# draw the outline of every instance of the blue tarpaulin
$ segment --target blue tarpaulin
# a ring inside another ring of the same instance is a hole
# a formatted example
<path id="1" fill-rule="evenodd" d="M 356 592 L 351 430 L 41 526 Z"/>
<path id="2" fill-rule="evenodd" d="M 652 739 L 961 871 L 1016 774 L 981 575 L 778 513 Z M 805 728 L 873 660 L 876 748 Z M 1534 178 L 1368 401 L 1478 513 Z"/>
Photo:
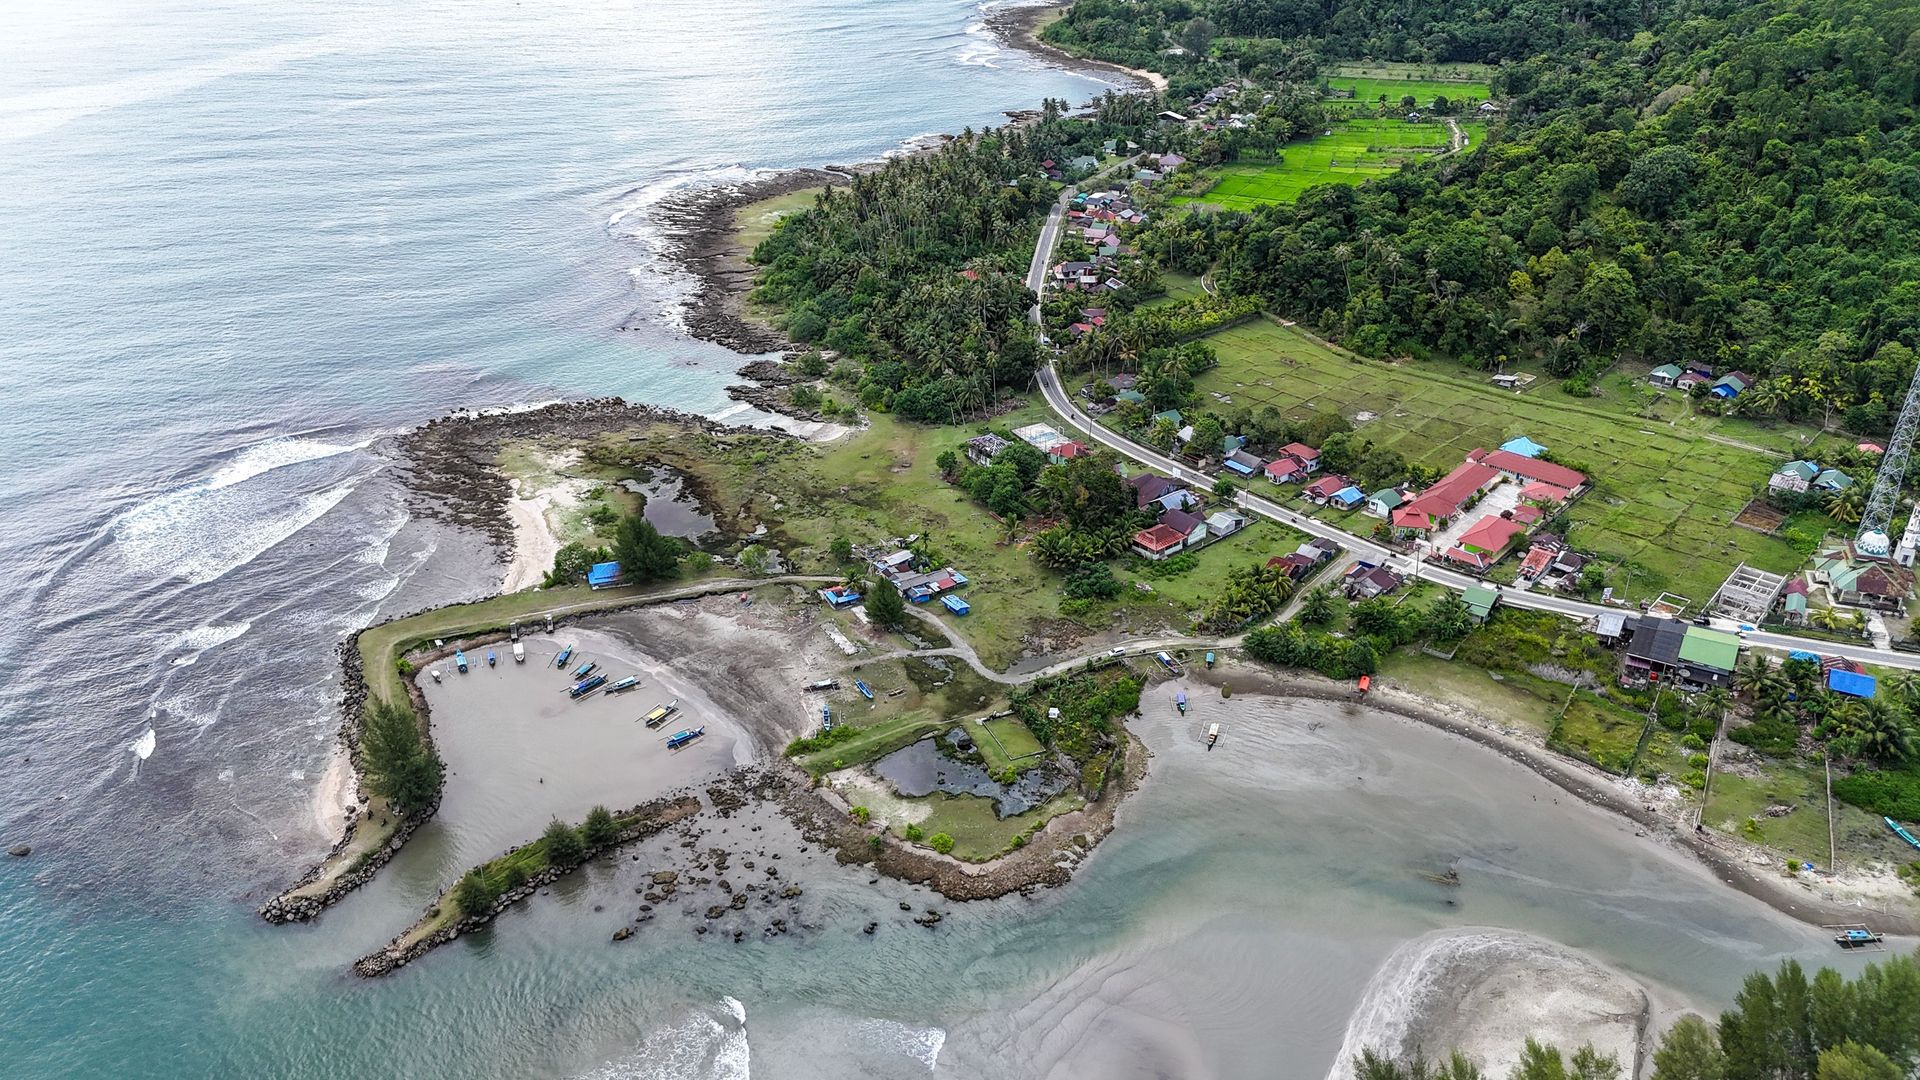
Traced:
<path id="1" fill-rule="evenodd" d="M 1821 658 L 1815 653 L 1803 650 L 1791 650 L 1788 655 L 1788 659 L 1793 660 L 1801 660 L 1818 662 Z"/>
<path id="2" fill-rule="evenodd" d="M 1545 451 L 1545 447 L 1524 436 L 1519 436 L 1501 445 L 1501 450 L 1517 454 L 1529 458 L 1534 458 Z"/>
<path id="3" fill-rule="evenodd" d="M 1836 668 L 1828 673 L 1827 683 L 1829 688 L 1838 693 L 1858 698 L 1869 699 L 1874 696 L 1877 684 L 1874 677 L 1859 673 L 1851 672 Z"/>
<path id="4" fill-rule="evenodd" d="M 591 588 L 600 588 L 611 587 L 624 582 L 619 562 L 610 561 L 593 565 L 589 571 L 588 582 Z"/>

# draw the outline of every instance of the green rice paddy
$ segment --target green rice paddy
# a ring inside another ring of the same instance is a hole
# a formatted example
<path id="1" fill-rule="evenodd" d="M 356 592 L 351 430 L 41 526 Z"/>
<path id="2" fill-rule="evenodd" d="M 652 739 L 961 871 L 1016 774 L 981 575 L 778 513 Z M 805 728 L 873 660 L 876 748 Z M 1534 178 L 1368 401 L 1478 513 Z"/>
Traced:
<path id="1" fill-rule="evenodd" d="M 1286 146 L 1277 161 L 1247 160 L 1219 168 L 1217 185 L 1202 195 L 1174 197 L 1173 203 L 1203 204 L 1229 210 L 1249 210 L 1261 205 L 1291 203 L 1306 189 L 1328 183 L 1356 184 L 1386 174 L 1423 157 L 1443 151 L 1449 145 L 1449 130 L 1441 123 L 1412 123 L 1402 120 L 1360 119 L 1338 122 L 1329 133 Z M 1485 123 L 1464 120 L 1459 124 L 1470 145 L 1477 145 L 1485 135 Z"/>

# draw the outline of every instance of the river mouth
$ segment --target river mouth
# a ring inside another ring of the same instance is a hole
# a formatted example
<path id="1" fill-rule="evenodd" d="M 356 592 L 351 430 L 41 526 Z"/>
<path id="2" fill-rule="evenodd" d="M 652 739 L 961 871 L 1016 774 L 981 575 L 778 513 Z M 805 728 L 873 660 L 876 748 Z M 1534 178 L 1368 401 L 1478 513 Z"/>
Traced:
<path id="1" fill-rule="evenodd" d="M 1028 769 L 1007 785 L 995 779 L 980 761 L 964 756 L 974 751 L 969 737 L 958 727 L 940 735 L 923 739 L 874 761 L 868 768 L 878 778 L 891 785 L 899 796 L 921 799 L 938 792 L 954 795 L 970 795 L 993 800 L 997 817 L 1002 820 L 1036 808 L 1066 789 L 1067 779 L 1056 770 L 1046 766 Z"/>

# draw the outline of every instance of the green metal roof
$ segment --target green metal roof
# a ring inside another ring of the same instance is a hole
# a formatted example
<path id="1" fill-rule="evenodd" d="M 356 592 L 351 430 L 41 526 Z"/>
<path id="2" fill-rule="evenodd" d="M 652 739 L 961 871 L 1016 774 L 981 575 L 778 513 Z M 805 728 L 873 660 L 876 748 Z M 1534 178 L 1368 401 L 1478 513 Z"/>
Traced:
<path id="1" fill-rule="evenodd" d="M 1777 474 L 1792 474 L 1797 476 L 1801 479 L 1811 481 L 1819 472 L 1818 466 L 1812 462 L 1803 460 L 1796 460 L 1788 463 L 1777 470 Z"/>
<path id="2" fill-rule="evenodd" d="M 1491 587 L 1483 583 L 1474 585 L 1463 592 L 1462 599 L 1468 610 L 1477 617 L 1484 618 L 1489 614 L 1497 602 L 1499 594 Z"/>
<path id="3" fill-rule="evenodd" d="M 1784 602 L 1785 610 L 1803 612 L 1808 611 L 1808 599 L 1805 594 L 1793 593 L 1787 595 Z"/>
<path id="4" fill-rule="evenodd" d="M 1397 508 L 1405 501 L 1397 489 L 1389 488 L 1376 492 L 1370 497 L 1370 501 L 1378 502 L 1389 510 Z"/>
<path id="5" fill-rule="evenodd" d="M 1737 668 L 1740 640 L 1736 634 L 1694 626 L 1687 629 L 1677 657 L 1683 662 L 1700 665 L 1730 672 Z"/>
<path id="6" fill-rule="evenodd" d="M 1676 365 L 1669 364 L 1656 367 L 1650 372 L 1650 376 L 1661 376 L 1670 379 L 1676 379 L 1682 374 L 1682 370 Z"/>
<path id="7" fill-rule="evenodd" d="M 1854 482 L 1852 477 L 1836 469 L 1829 468 L 1820 473 L 1814 480 L 1815 485 L 1841 490 L 1851 487 Z"/>

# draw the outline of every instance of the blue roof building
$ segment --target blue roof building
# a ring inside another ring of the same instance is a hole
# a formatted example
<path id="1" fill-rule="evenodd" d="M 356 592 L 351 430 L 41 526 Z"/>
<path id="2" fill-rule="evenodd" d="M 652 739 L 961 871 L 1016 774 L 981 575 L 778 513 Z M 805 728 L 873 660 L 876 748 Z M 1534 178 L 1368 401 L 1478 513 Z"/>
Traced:
<path id="1" fill-rule="evenodd" d="M 1351 509 L 1365 501 L 1366 496 L 1358 487 L 1348 486 L 1335 493 L 1330 497 L 1330 501 L 1338 504 L 1344 508 Z"/>
<path id="2" fill-rule="evenodd" d="M 1512 453 L 1518 454 L 1527 458 L 1536 458 L 1547 449 L 1526 436 L 1519 436 L 1502 444 L 1500 449 Z"/>
<path id="3" fill-rule="evenodd" d="M 1871 699 L 1875 694 L 1877 682 L 1873 676 L 1857 673 L 1836 668 L 1828 672 L 1827 686 L 1836 693 L 1863 699 Z"/>

